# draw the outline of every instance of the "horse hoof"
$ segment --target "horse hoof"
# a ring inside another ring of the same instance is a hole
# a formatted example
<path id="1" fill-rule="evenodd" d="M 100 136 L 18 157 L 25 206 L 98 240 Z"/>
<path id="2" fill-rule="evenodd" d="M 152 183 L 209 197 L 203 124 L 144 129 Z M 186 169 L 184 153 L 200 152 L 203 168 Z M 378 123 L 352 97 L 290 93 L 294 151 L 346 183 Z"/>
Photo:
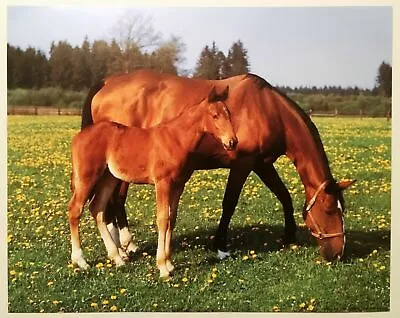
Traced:
<path id="1" fill-rule="evenodd" d="M 169 262 L 169 264 L 167 261 L 166 266 L 169 273 L 172 273 L 174 269 L 174 265 L 171 265 L 173 264 Z"/>
<path id="2" fill-rule="evenodd" d="M 230 257 L 230 252 L 228 251 L 226 252 L 219 250 L 218 249 L 217 254 L 218 259 L 222 260 L 228 257 Z"/>
<path id="3" fill-rule="evenodd" d="M 138 246 L 132 242 L 130 242 L 126 249 L 127 254 L 130 255 L 136 253 L 137 249 L 138 251 Z"/>
<path id="4" fill-rule="evenodd" d="M 90 267 L 90 265 L 83 259 L 79 259 L 81 260 L 72 260 L 72 264 L 75 265 L 77 265 L 80 269 L 84 270 L 88 270 Z"/>
<path id="5" fill-rule="evenodd" d="M 126 264 L 124 260 L 122 259 L 124 258 L 118 257 L 114 259 L 114 261 L 116 265 L 117 268 L 125 265 Z"/>
<path id="6" fill-rule="evenodd" d="M 127 252 L 122 249 L 123 248 L 118 248 L 119 255 L 122 259 L 123 261 L 127 262 L 131 259 L 130 258 Z"/>

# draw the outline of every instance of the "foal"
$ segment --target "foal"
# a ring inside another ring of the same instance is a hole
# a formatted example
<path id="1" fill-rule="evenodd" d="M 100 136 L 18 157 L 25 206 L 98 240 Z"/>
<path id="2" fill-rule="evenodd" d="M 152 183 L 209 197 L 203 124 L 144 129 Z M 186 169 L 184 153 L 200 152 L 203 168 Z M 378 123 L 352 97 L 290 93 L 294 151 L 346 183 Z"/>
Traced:
<path id="1" fill-rule="evenodd" d="M 228 87 L 219 95 L 213 87 L 208 97 L 197 105 L 185 109 L 179 116 L 165 124 L 146 129 L 124 126 L 113 122 L 103 121 L 85 128 L 72 139 L 72 164 L 71 187 L 73 194 L 69 204 L 69 218 L 72 248 L 71 258 L 73 263 L 84 269 L 89 267 L 83 256 L 80 241 L 78 226 L 85 202 L 94 195 L 89 205 L 89 209 L 96 222 L 110 258 L 119 266 L 124 263 L 104 221 L 104 211 L 114 189 L 122 181 L 144 184 L 155 184 L 156 191 L 157 211 L 158 242 L 156 259 L 161 278 L 168 278 L 173 269 L 171 261 L 171 236 L 175 224 L 178 203 L 186 182 L 194 171 L 188 163 L 189 154 L 194 151 L 202 136 L 206 133 L 213 135 L 221 142 L 226 150 L 234 150 L 238 141 L 230 120 L 230 113 L 224 102 L 228 96 Z"/>

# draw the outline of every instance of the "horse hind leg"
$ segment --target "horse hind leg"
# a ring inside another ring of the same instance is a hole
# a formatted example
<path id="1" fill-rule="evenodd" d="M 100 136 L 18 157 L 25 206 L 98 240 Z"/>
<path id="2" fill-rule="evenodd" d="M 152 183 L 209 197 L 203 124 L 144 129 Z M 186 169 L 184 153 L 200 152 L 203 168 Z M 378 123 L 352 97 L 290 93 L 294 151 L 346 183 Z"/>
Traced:
<path id="1" fill-rule="evenodd" d="M 129 231 L 127 217 L 125 209 L 125 205 L 129 183 L 123 182 L 116 186 L 112 194 L 111 198 L 107 204 L 105 215 L 107 227 L 115 243 L 118 248 L 120 256 L 126 261 L 128 261 L 130 256 L 136 252 L 138 247 L 133 241 L 133 236 Z"/>
<path id="2" fill-rule="evenodd" d="M 107 227 L 105 220 L 105 209 L 107 204 L 114 189 L 118 185 L 119 180 L 112 176 L 109 172 L 105 172 L 105 173 L 96 186 L 96 192 L 93 200 L 89 206 L 90 211 L 93 217 L 96 221 L 97 225 L 99 231 L 106 248 L 109 258 L 114 261 L 117 266 L 125 265 L 125 263 L 121 256 L 120 256 L 118 248 L 113 239 Z"/>
<path id="3" fill-rule="evenodd" d="M 84 203 L 86 198 L 75 191 L 69 203 L 68 208 L 68 214 L 70 227 L 71 237 L 71 246 L 72 244 L 71 258 L 72 264 L 78 265 L 82 269 L 87 269 L 90 267 L 84 258 L 81 246 L 79 230 L 79 221 L 83 211 Z"/>
<path id="4" fill-rule="evenodd" d="M 127 216 L 125 208 L 125 204 L 127 196 L 128 189 L 130 184 L 126 182 L 122 182 L 120 186 L 117 187 L 113 194 L 116 202 L 116 218 L 119 230 L 119 235 L 121 243 L 121 247 L 129 256 L 133 254 L 137 251 L 138 247 L 133 241 L 133 237 L 129 230 L 128 225 Z"/>

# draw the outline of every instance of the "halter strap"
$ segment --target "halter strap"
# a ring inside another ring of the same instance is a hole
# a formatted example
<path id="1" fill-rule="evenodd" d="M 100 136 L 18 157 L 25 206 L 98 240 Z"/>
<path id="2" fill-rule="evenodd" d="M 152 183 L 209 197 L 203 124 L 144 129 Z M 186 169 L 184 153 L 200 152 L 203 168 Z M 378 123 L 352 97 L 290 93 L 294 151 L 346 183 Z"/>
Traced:
<path id="1" fill-rule="evenodd" d="M 326 180 L 320 185 L 309 202 L 306 208 L 305 209 L 306 217 L 309 216 L 311 221 L 317 232 L 314 232 L 310 229 L 311 234 L 318 239 L 322 240 L 322 239 L 335 237 L 345 235 L 344 231 L 342 232 L 333 233 L 329 234 L 327 233 L 323 233 L 318 225 L 315 221 L 311 213 L 311 210 L 315 203 L 317 198 L 321 191 L 325 189 L 325 188 L 329 182 L 329 180 Z"/>

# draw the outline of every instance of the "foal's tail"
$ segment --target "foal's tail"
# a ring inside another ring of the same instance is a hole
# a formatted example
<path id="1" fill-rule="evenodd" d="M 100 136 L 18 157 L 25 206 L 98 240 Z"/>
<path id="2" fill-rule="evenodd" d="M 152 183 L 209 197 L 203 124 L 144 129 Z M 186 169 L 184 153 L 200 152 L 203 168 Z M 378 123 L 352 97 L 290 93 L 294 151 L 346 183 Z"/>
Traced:
<path id="1" fill-rule="evenodd" d="M 97 94 L 97 93 L 105 84 L 104 80 L 101 80 L 91 87 L 85 100 L 82 108 L 81 123 L 81 130 L 88 126 L 92 125 L 93 124 L 93 120 L 91 110 L 91 105 L 93 97 Z"/>

